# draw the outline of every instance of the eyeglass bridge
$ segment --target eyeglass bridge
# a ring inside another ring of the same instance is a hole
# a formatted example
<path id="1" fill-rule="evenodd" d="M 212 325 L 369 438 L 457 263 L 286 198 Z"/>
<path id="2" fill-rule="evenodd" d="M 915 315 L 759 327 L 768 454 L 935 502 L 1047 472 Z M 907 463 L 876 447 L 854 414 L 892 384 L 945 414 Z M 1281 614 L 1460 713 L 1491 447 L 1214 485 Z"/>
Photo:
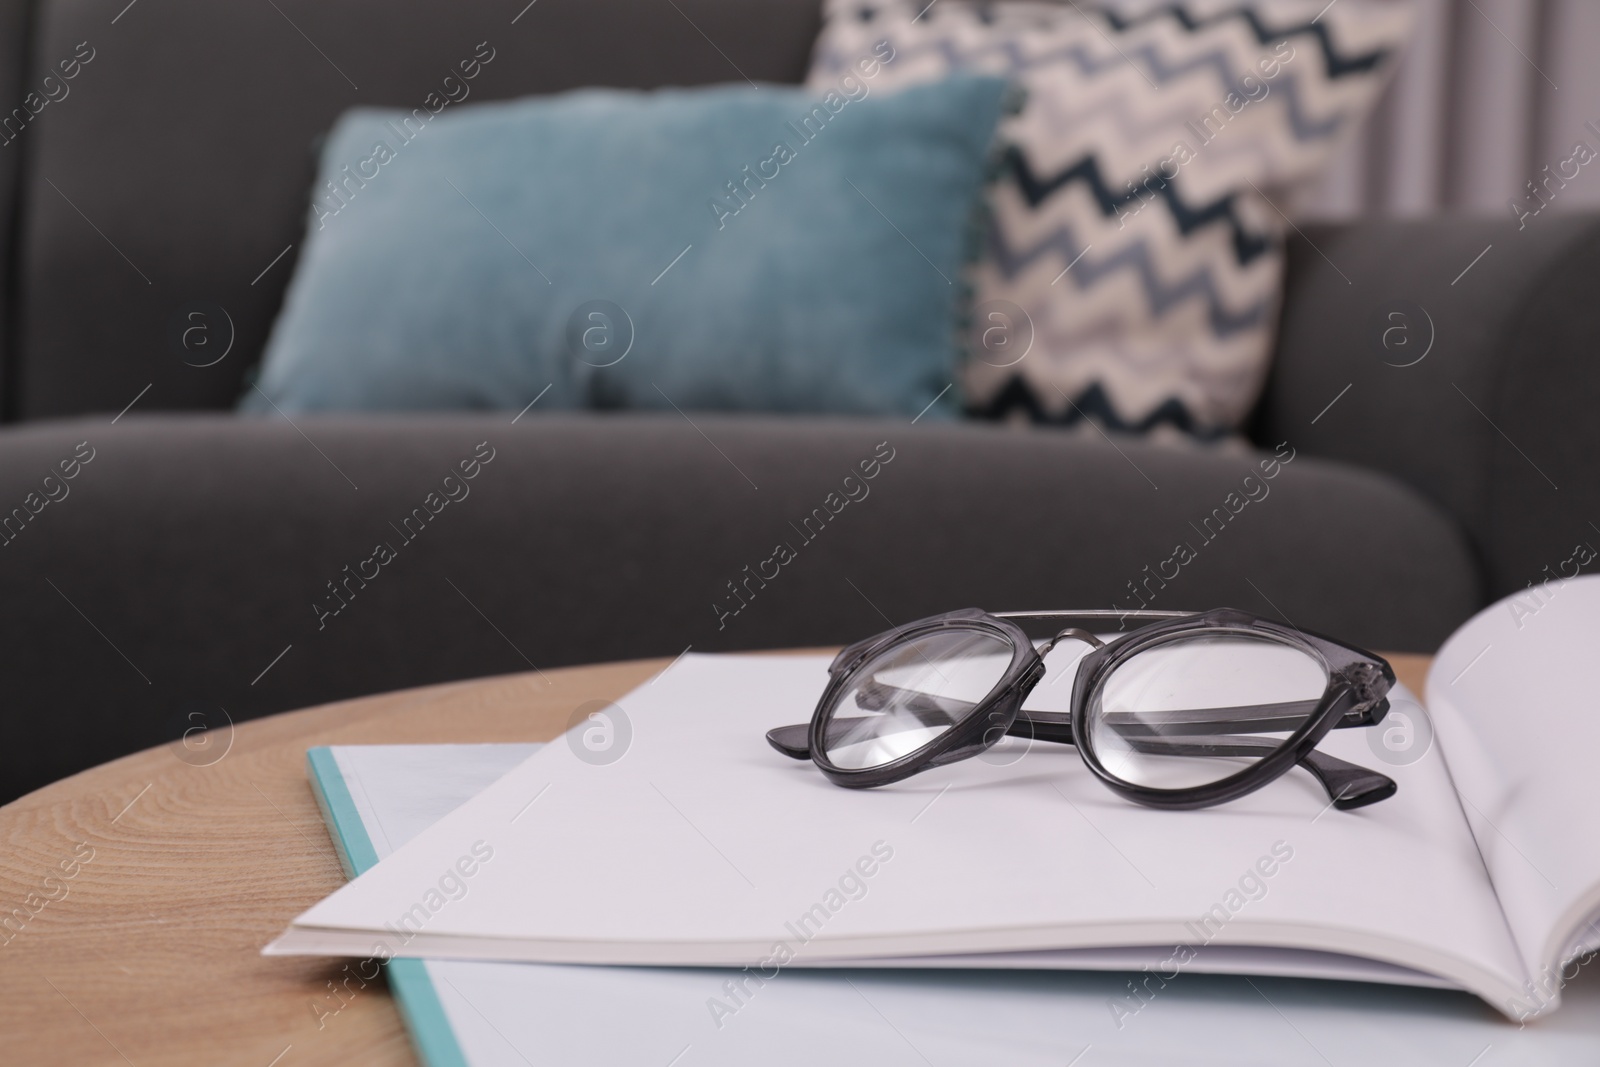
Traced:
<path id="1" fill-rule="evenodd" d="M 1083 642 L 1094 648 L 1104 647 L 1105 642 L 1092 632 L 1077 627 L 1068 627 L 1059 631 L 1042 646 L 1036 650 L 1041 660 L 1062 640 L 1069 637 Z"/>

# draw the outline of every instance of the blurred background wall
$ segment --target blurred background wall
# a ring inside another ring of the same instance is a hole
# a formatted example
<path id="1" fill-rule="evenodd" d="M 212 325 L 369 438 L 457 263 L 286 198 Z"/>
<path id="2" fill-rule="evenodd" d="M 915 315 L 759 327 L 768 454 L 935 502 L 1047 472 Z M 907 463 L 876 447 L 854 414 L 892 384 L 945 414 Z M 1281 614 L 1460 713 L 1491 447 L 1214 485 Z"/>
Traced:
<path id="1" fill-rule="evenodd" d="M 1330 176 L 1298 205 L 1302 218 L 1335 219 L 1363 215 L 1413 216 L 1447 210 L 1510 215 L 1510 199 L 1536 207 L 1526 184 L 1571 157 L 1579 140 L 1600 153 L 1600 135 L 1585 127 L 1590 121 L 1600 130 L 1600 0 L 1414 0 L 1420 15 L 1415 37 L 1371 122 L 1333 167 Z M 1552 212 L 1600 206 L 1600 160 L 1585 167 L 1551 201 Z"/>

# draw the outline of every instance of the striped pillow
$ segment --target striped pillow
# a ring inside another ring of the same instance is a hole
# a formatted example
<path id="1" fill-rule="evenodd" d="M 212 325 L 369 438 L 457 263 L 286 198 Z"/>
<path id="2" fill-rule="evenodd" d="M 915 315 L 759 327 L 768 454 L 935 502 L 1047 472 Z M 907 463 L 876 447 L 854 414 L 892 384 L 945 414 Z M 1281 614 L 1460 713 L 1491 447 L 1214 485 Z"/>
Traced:
<path id="1" fill-rule="evenodd" d="M 990 223 L 979 263 L 961 385 L 969 413 L 1069 424 L 1088 417 L 1112 428 L 1143 431 L 1166 425 L 1201 436 L 1225 434 L 1247 416 L 1268 369 L 1280 292 L 1289 195 L 1318 175 L 1344 135 L 1369 111 L 1412 24 L 1411 6 L 1395 0 L 1186 0 L 1182 2 L 1060 3 L 1037 0 L 829 0 L 809 79 L 814 88 L 831 87 L 869 61 L 891 57 L 873 79 L 875 89 L 940 78 L 956 70 L 1010 75 L 1026 90 L 1026 105 L 1001 127 L 1005 170 L 989 192 Z"/>

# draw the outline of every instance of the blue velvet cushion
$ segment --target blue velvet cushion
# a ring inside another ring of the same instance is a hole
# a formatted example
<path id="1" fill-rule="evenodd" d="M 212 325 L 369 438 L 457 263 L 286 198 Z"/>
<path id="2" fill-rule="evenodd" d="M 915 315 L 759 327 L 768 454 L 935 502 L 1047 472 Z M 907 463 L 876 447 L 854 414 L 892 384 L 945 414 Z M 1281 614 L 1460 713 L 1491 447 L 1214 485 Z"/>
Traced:
<path id="1" fill-rule="evenodd" d="M 653 408 L 852 413 L 952 415 L 960 410 L 955 366 L 963 268 L 1006 87 L 1001 79 L 961 76 L 891 94 L 875 89 L 865 61 L 828 91 L 746 86 L 640 92 L 601 90 L 461 107 L 441 114 L 357 109 L 340 118 L 323 151 L 305 247 L 245 410 L 298 412 L 524 408 Z"/>

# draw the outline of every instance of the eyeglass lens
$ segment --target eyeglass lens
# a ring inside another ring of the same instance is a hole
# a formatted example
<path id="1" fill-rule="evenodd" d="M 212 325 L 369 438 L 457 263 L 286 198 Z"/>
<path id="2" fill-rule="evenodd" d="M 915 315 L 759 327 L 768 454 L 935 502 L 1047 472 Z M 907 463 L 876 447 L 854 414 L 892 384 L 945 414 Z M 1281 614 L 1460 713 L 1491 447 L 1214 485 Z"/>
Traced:
<path id="1" fill-rule="evenodd" d="M 1209 633 L 1177 636 L 1133 655 L 1108 675 L 1087 702 L 1087 742 L 1107 772 L 1129 784 L 1156 789 L 1185 789 L 1217 782 L 1269 756 L 1309 719 L 1327 688 L 1328 677 L 1322 660 L 1297 646 L 1255 636 Z"/>
<path id="2" fill-rule="evenodd" d="M 881 652 L 853 672 L 851 681 L 838 695 L 831 708 L 826 727 L 826 758 L 841 769 L 865 769 L 893 762 L 929 744 L 960 723 L 999 684 L 1013 657 L 1011 642 L 981 629 L 947 628 L 901 642 Z"/>

